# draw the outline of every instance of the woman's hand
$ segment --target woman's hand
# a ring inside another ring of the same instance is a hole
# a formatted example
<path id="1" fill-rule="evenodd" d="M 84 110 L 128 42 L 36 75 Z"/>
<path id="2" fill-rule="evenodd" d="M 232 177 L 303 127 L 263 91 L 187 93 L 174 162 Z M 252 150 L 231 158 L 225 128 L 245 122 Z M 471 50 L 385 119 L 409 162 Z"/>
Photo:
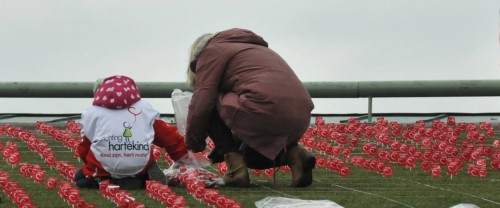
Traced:
<path id="1" fill-rule="evenodd" d="M 196 153 L 197 152 L 202 152 L 206 147 L 206 143 L 205 139 L 204 139 L 186 138 L 186 141 L 187 149 L 191 151 Z"/>

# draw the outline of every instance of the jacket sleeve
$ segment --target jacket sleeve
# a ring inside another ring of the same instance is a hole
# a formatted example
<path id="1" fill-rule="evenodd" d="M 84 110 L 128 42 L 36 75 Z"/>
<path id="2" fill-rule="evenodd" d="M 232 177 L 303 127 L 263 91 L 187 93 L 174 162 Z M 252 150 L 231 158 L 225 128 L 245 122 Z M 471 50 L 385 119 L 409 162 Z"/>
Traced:
<path id="1" fill-rule="evenodd" d="M 226 69 L 226 65 L 228 60 L 227 56 L 223 52 L 224 50 L 220 47 L 209 46 L 203 50 L 198 59 L 196 69 L 196 82 L 193 95 L 191 101 L 188 112 L 187 122 L 186 137 L 186 141 L 198 141 L 206 138 L 208 125 L 212 113 L 215 108 L 220 86 L 222 81 L 222 78 Z"/>
<path id="2" fill-rule="evenodd" d="M 83 140 L 79 145 L 77 149 L 77 152 L 84 163 L 87 163 L 86 157 L 90 149 L 91 144 L 88 138 L 84 135 L 83 138 Z"/>
<path id="3" fill-rule="evenodd" d="M 185 142 L 183 136 L 179 134 L 175 126 L 169 125 L 160 119 L 156 119 L 153 124 L 153 126 L 155 133 L 153 144 L 165 149 L 165 150 L 169 155 L 172 160 L 176 161 L 180 159 L 187 154 L 187 150 Z"/>

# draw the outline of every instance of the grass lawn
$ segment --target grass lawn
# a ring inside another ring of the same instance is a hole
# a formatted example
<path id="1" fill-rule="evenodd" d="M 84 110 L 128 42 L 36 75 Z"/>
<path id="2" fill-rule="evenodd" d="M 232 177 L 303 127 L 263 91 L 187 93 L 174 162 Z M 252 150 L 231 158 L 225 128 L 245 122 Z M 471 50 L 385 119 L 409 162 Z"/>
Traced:
<path id="1" fill-rule="evenodd" d="M 255 207 L 255 202 L 269 196 L 284 197 L 313 200 L 329 200 L 348 208 L 357 207 L 449 207 L 461 203 L 471 203 L 483 208 L 490 207 L 500 207 L 500 171 L 492 169 L 490 165 L 490 159 L 486 157 L 487 165 L 487 177 L 471 177 L 467 172 L 467 162 L 464 162 L 463 168 L 454 176 L 447 176 L 445 167 L 441 177 L 431 177 L 429 172 L 423 172 L 420 168 L 420 161 L 411 169 L 392 164 L 393 168 L 393 177 L 385 177 L 377 172 L 373 172 L 346 162 L 350 169 L 349 176 L 340 177 L 338 173 L 319 167 L 314 170 L 314 183 L 308 188 L 287 188 L 291 175 L 285 171 L 278 171 L 276 175 L 276 187 L 272 178 L 265 175 L 259 176 L 251 175 L 252 186 L 248 188 L 238 188 L 222 187 L 218 189 L 222 194 L 235 199 L 245 207 Z M 18 182 L 23 189 L 30 195 L 34 205 L 41 207 L 71 207 L 58 194 L 57 189 L 45 189 L 45 183 L 34 183 L 32 178 L 22 176 L 19 171 L 19 165 L 12 167 L 3 159 L 0 163 L 0 171 L 9 173 L 11 180 Z M 19 139 L 0 134 L 0 141 L 4 148 L 7 141 L 12 141 L 18 145 L 18 149 L 21 154 L 21 163 L 39 164 L 47 173 L 46 177 L 53 177 L 67 181 L 55 169 L 45 165 L 44 160 L 35 152 L 30 151 L 27 144 Z M 45 134 L 36 133 L 39 139 L 44 139 L 56 155 L 57 161 L 67 161 L 79 168 L 82 164 L 73 157 L 72 151 Z M 97 190 L 80 189 L 81 196 L 90 204 L 95 204 L 99 207 L 117 207 L 114 203 L 99 194 Z M 150 207 L 167 207 L 160 202 L 147 196 L 144 190 L 130 191 L 136 201 Z M 185 197 L 187 207 L 211 207 L 198 201 L 186 192 L 185 188 L 172 187 L 176 194 Z M 10 198 L 0 190 L 1 203 L 0 207 L 17 207 Z M 356 148 L 352 149 L 351 156 L 361 155 L 368 158 L 368 154 L 362 154 L 361 149 L 362 139 Z M 169 164 L 164 161 L 159 161 L 160 167 L 167 168 Z M 217 172 L 215 165 L 207 168 L 211 171 Z M 491 145 L 493 139 L 488 137 L 487 144 Z M 324 153 L 314 152 L 327 158 Z M 347 161 L 343 157 L 337 159 Z"/>

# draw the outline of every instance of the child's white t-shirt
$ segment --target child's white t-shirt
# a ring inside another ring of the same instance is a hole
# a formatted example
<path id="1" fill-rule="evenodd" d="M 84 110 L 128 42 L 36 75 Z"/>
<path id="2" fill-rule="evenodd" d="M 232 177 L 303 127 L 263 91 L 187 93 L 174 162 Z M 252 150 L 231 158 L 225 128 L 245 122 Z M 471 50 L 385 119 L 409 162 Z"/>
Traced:
<path id="1" fill-rule="evenodd" d="M 90 107 L 81 116 L 82 129 L 81 133 L 89 139 L 91 143 L 91 150 L 97 160 L 103 167 L 114 178 L 132 177 L 142 171 L 150 158 L 150 153 L 151 145 L 154 139 L 154 133 L 153 124 L 155 119 L 159 117 L 159 112 L 154 109 L 148 102 L 141 100 L 127 108 L 121 109 L 109 109 L 104 107 L 94 106 Z"/>

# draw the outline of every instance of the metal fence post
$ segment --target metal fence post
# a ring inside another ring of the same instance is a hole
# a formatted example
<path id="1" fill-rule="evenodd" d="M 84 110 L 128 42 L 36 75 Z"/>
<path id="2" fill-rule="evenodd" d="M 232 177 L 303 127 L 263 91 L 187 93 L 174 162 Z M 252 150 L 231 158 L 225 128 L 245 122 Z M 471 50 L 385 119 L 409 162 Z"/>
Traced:
<path id="1" fill-rule="evenodd" d="M 368 123 L 372 123 L 372 97 L 370 97 L 372 96 L 368 97 L 368 120 L 367 118 Z"/>

